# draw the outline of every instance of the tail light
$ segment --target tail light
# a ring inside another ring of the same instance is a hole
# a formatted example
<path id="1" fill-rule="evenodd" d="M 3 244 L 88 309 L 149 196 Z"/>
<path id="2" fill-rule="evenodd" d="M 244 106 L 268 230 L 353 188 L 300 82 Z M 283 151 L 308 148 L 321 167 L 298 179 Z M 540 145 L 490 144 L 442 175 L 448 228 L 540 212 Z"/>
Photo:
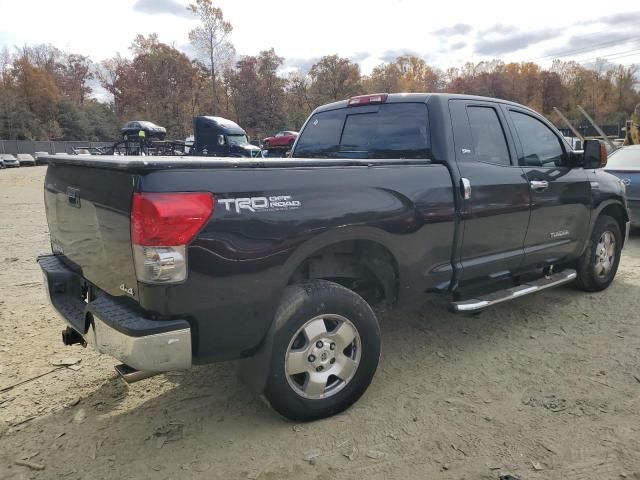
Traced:
<path id="1" fill-rule="evenodd" d="M 373 104 L 380 104 L 385 103 L 389 95 L 385 93 L 379 93 L 381 94 L 376 94 L 357 96 L 350 98 L 347 105 L 349 107 L 355 106 L 359 106 Z"/>
<path id="2" fill-rule="evenodd" d="M 136 276 L 141 283 L 176 283 L 186 279 L 187 273 L 186 247 L 195 237 L 212 215 L 214 208 L 214 198 L 211 193 L 133 193 L 131 216 L 131 230 Z"/>

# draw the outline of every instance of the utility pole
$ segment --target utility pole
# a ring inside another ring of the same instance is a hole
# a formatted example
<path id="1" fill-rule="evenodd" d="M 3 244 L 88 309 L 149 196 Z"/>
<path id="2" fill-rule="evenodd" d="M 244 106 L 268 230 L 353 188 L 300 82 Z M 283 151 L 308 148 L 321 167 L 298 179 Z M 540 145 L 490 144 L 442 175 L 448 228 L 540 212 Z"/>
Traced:
<path id="1" fill-rule="evenodd" d="M 553 107 L 554 110 L 573 133 L 575 137 L 579 138 L 582 143 L 584 143 L 584 138 L 578 131 L 557 107 Z"/>
<path id="2" fill-rule="evenodd" d="M 616 147 L 613 143 L 605 134 L 602 130 L 594 121 L 583 108 L 579 105 L 576 106 L 579 110 L 592 125 L 605 142 L 610 146 L 612 150 L 616 150 Z"/>

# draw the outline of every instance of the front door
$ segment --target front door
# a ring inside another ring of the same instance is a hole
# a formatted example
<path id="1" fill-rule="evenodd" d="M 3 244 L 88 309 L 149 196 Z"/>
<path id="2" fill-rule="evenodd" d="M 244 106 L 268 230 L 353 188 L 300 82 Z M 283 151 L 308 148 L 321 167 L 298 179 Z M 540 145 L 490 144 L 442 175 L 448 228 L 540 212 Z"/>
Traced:
<path id="1" fill-rule="evenodd" d="M 515 150 L 499 103 L 461 100 L 452 100 L 449 105 L 453 123 L 456 160 L 460 175 L 469 188 L 462 205 L 462 217 L 463 239 L 458 264 L 462 272 L 459 278 L 462 285 L 471 281 L 488 278 L 495 279 L 510 275 L 521 266 L 524 255 L 524 242 L 530 215 L 529 185 L 523 170 L 517 163 Z"/>
<path id="2" fill-rule="evenodd" d="M 515 132 L 519 163 L 522 167 L 530 184 L 531 206 L 531 218 L 525 241 L 525 251 L 524 266 L 528 268 L 554 264 L 580 255 L 584 245 L 584 239 L 588 237 L 591 211 L 591 186 L 585 170 L 581 168 L 571 168 L 568 161 L 568 145 L 561 139 L 559 134 L 545 121 L 529 111 L 505 105 L 505 111 Z"/>

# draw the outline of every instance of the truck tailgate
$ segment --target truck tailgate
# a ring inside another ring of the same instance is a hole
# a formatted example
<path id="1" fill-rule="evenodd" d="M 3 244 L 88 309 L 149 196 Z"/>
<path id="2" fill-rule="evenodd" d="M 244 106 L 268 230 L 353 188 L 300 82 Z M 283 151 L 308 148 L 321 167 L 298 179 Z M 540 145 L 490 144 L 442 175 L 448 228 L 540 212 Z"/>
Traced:
<path id="1" fill-rule="evenodd" d="M 129 171 L 96 168 L 80 164 L 50 164 L 45 179 L 45 206 L 53 252 L 64 256 L 60 257 L 67 265 L 76 270 L 88 281 L 111 295 L 123 295 L 121 288 L 132 288 L 137 295 L 135 268 L 133 260 L 130 231 L 130 218 L 131 200 L 137 175 Z"/>

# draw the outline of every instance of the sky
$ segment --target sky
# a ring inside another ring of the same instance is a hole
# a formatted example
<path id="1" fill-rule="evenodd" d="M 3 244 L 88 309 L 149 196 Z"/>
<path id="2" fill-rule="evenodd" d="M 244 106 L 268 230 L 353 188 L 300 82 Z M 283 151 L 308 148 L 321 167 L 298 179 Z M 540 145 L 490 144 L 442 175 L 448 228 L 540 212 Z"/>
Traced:
<path id="1" fill-rule="evenodd" d="M 546 66 L 555 57 L 587 64 L 601 56 L 615 63 L 640 63 L 640 5 L 637 0 L 617 0 L 611 3 L 583 0 L 578 8 L 571 5 L 579 2 L 537 0 L 533 1 L 458 0 L 447 2 L 429 2 L 425 0 L 336 0 L 279 2 L 260 0 L 219 0 L 213 3 L 220 7 L 234 28 L 230 38 L 239 55 L 252 55 L 271 47 L 286 60 L 282 72 L 307 69 L 323 55 L 336 53 L 359 64 L 365 75 L 375 66 L 403 54 L 414 54 L 443 69 L 460 66 L 466 62 L 496 59 L 506 61 L 535 61 Z M 61 49 L 90 56 L 96 62 L 118 53 L 130 57 L 129 47 L 136 34 L 158 33 L 160 40 L 192 55 L 187 33 L 198 23 L 186 9 L 187 0 L 0 0 L 0 49 L 4 44 L 11 48 L 25 44 L 50 43 Z"/>

